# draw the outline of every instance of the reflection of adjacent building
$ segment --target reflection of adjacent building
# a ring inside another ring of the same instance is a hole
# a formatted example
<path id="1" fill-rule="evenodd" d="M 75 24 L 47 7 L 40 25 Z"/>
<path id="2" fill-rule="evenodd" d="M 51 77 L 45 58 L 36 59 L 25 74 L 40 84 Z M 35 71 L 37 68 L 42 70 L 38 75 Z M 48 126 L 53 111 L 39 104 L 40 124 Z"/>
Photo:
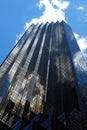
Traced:
<path id="1" fill-rule="evenodd" d="M 72 32 L 70 28 L 63 20 L 60 24 L 59 22 L 54 23 L 38 24 L 36 25 L 32 24 L 26 31 L 2 64 L 0 68 L 0 128 L 3 129 L 7 127 L 9 129 L 11 128 L 21 130 L 21 129 L 26 130 L 30 129 L 35 130 L 66 130 L 64 129 L 71 130 L 86 130 L 87 126 L 87 91 L 86 93 L 87 85 L 87 66 L 81 52 L 79 48 Z"/>

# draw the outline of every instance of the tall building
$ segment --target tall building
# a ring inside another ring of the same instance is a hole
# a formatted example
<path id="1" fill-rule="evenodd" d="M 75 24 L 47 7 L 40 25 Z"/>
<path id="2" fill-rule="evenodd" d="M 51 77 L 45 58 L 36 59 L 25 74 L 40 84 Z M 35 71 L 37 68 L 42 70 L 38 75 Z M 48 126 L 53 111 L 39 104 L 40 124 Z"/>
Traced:
<path id="1" fill-rule="evenodd" d="M 17 130 L 71 130 L 87 130 L 87 66 L 70 27 L 66 23 L 62 21 L 62 22 L 39 24 L 36 25 L 32 24 L 26 31 L 12 50 L 6 58 L 2 64 L 0 68 L 0 130 L 6 130 L 10 129 Z"/>

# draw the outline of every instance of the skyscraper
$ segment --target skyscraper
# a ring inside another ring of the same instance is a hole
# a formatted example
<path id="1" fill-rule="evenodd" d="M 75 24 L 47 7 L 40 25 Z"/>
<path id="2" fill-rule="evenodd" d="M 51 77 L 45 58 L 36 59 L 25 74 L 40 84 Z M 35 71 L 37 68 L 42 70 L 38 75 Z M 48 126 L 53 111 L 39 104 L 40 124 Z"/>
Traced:
<path id="1" fill-rule="evenodd" d="M 64 129 L 71 130 L 86 130 L 87 126 L 87 66 L 84 59 L 82 54 L 78 46 L 72 31 L 70 27 L 66 23 L 62 21 L 62 22 L 39 24 L 36 25 L 32 24 L 26 31 L 12 50 L 6 58 L 2 64 L 0 68 L 0 128 L 3 129 L 24 130 L 66 130 Z"/>

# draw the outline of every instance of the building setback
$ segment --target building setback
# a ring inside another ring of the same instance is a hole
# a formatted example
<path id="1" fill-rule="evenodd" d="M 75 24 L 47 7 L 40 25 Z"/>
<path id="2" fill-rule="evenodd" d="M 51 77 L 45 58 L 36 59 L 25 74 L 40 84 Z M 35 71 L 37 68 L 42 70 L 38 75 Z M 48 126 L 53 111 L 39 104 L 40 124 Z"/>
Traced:
<path id="1" fill-rule="evenodd" d="M 31 25 L 25 32 L 18 42 L 3 62 L 0 67 L 0 130 L 8 129 L 17 130 L 75 130 L 87 130 L 87 66 L 71 29 L 64 21 L 61 22 L 51 23 Z"/>

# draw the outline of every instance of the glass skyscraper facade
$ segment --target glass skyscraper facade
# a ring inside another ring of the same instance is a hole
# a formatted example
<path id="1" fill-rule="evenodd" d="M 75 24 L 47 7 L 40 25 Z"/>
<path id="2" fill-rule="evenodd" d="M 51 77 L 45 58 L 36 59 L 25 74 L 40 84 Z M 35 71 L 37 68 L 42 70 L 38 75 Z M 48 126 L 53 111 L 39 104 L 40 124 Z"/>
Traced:
<path id="1" fill-rule="evenodd" d="M 0 129 L 5 130 L 9 129 L 18 130 L 76 130 L 87 130 L 87 66 L 83 56 L 79 48 L 75 38 L 71 29 L 64 21 L 61 22 L 51 23 L 31 25 L 24 33 L 23 35 L 3 62 L 0 67 Z"/>

